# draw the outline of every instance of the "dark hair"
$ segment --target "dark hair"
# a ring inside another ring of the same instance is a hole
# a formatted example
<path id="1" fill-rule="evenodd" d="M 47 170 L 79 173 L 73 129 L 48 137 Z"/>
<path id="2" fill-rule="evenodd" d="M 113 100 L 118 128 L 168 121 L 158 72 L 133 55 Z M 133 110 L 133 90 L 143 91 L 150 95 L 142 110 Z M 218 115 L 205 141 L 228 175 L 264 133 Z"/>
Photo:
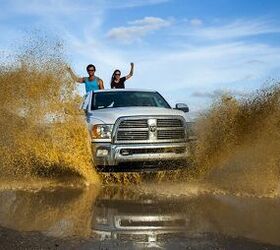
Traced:
<path id="1" fill-rule="evenodd" d="M 113 73 L 111 79 L 111 87 L 115 78 L 115 75 L 118 71 L 121 75 L 121 71 L 118 69 L 116 69 Z"/>
<path id="2" fill-rule="evenodd" d="M 93 67 L 94 69 L 94 71 L 96 71 L 96 67 L 92 64 L 89 64 L 86 68 L 87 72 L 89 69 L 89 68 Z"/>

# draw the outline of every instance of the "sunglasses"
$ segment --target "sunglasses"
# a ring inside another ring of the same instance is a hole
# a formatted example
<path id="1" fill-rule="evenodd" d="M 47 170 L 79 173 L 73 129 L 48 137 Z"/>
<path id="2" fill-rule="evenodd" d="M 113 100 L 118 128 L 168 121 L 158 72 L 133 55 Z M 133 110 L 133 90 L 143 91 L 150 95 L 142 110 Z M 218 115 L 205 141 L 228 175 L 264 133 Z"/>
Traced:
<path id="1" fill-rule="evenodd" d="M 120 73 L 116 73 L 115 75 L 122 75 Z"/>
<path id="2" fill-rule="evenodd" d="M 94 72 L 94 70 L 88 70 L 88 72 Z"/>

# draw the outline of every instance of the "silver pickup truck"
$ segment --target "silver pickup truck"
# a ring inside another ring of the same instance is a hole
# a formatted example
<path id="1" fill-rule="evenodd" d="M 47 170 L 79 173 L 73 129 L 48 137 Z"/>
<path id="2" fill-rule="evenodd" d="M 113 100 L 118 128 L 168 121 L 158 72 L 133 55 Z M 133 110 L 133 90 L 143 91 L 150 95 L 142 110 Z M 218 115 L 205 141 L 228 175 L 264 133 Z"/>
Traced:
<path id="1" fill-rule="evenodd" d="M 89 93 L 84 110 L 85 109 L 87 116 L 88 128 L 90 133 L 94 163 L 98 171 L 141 171 L 162 170 L 172 169 L 188 165 L 189 151 L 189 142 L 191 139 L 190 129 L 191 123 L 186 114 L 189 110 L 187 105 L 183 104 L 179 104 L 173 109 L 161 95 L 155 91 L 127 89 L 110 90 L 102 90 Z"/>

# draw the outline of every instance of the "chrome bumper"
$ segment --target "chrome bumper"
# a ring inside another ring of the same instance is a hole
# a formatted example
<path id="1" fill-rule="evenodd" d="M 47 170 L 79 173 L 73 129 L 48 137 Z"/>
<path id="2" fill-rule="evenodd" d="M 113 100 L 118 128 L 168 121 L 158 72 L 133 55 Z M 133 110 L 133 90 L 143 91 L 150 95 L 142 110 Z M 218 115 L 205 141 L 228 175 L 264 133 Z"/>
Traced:
<path id="1" fill-rule="evenodd" d="M 92 142 L 92 149 L 94 160 L 95 166 L 116 166 L 125 163 L 147 162 L 166 161 L 187 160 L 189 155 L 189 151 L 186 143 L 172 143 L 170 146 L 170 143 L 165 143 L 157 144 L 159 143 L 151 144 L 122 144 L 100 143 L 96 143 Z"/>

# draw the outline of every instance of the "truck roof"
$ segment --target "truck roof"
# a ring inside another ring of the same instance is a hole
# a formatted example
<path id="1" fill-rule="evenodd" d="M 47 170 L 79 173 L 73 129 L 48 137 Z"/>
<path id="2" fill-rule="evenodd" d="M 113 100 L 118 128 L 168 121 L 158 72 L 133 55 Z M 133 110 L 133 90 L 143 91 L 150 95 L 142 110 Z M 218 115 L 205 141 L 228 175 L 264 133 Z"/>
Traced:
<path id="1" fill-rule="evenodd" d="M 123 91 L 128 92 L 132 91 L 147 92 L 156 92 L 155 90 L 145 89 L 132 88 L 129 88 L 125 89 L 105 89 L 93 91 L 96 93 L 101 92 L 116 92 Z"/>

